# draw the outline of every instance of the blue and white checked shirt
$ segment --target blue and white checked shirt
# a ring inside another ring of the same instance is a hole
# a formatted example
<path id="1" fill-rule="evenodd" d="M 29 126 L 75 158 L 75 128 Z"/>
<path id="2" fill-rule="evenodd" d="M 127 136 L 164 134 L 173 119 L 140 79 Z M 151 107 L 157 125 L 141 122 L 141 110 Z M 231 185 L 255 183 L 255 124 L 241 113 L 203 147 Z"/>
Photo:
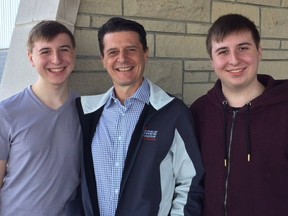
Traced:
<path id="1" fill-rule="evenodd" d="M 145 103 L 149 104 L 149 97 L 150 93 L 149 89 L 149 85 L 146 79 L 144 79 L 143 83 L 133 96 L 125 100 L 124 106 L 115 96 L 114 90 L 105 106 L 94 135 L 92 143 L 92 148 L 93 162 L 97 185 L 97 192 L 100 211 L 101 216 L 114 216 L 117 207 L 119 191 L 127 152 L 132 134 L 134 130 L 140 115 L 144 107 Z"/>

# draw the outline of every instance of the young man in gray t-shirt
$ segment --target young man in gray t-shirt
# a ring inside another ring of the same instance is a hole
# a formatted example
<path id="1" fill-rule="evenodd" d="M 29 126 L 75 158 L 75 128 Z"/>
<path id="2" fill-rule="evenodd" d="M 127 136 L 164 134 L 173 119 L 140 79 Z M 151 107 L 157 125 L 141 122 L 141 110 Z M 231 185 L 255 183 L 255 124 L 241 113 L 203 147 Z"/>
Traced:
<path id="1" fill-rule="evenodd" d="M 53 216 L 82 215 L 79 211 L 81 206 L 77 198 L 77 191 L 79 184 L 81 149 L 81 135 L 79 123 L 74 101 L 78 95 L 68 88 L 68 78 L 74 68 L 75 60 L 75 41 L 72 33 L 63 25 L 55 21 L 42 21 L 31 30 L 28 41 L 28 57 L 31 64 L 39 72 L 38 80 L 31 86 L 19 93 L 5 100 L 0 103 L 0 211 L 0 216 Z"/>

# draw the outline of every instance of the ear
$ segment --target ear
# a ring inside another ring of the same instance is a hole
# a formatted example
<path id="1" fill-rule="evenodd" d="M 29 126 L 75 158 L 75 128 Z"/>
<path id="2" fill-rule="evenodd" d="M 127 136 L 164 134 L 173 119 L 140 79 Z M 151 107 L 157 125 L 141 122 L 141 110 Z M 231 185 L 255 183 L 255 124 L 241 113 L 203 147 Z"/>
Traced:
<path id="1" fill-rule="evenodd" d="M 108 68 L 106 66 L 106 62 L 103 55 L 102 57 L 101 55 L 101 62 L 104 68 Z"/>
<path id="2" fill-rule="evenodd" d="M 210 63 L 212 68 L 214 69 L 214 64 L 212 59 L 210 57 Z"/>
<path id="3" fill-rule="evenodd" d="M 33 66 L 31 67 L 35 67 L 33 56 L 32 52 L 28 51 L 27 50 L 27 54 L 30 64 Z"/>
<path id="4" fill-rule="evenodd" d="M 258 51 L 259 55 L 258 56 L 259 61 L 263 60 L 262 59 L 262 48 L 259 44 Z"/>
<path id="5" fill-rule="evenodd" d="M 145 62 L 147 62 L 149 57 L 149 48 L 147 46 L 147 51 L 146 49 L 144 56 L 145 54 Z"/>

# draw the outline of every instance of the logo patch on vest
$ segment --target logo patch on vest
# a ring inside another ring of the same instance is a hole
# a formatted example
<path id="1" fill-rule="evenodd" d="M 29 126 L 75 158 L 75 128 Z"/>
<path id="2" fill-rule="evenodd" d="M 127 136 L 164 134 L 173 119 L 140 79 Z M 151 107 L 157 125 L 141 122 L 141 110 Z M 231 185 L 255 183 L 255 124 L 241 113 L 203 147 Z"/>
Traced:
<path id="1" fill-rule="evenodd" d="M 146 140 L 152 141 L 156 141 L 156 138 L 158 131 L 145 129 L 143 135 L 143 139 Z"/>

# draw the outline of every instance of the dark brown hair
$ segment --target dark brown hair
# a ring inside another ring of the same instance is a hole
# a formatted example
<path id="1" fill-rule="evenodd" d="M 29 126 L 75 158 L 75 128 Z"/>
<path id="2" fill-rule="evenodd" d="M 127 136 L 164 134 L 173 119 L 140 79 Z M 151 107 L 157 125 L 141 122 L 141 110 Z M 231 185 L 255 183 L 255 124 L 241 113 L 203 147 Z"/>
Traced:
<path id="1" fill-rule="evenodd" d="M 73 48 L 77 47 L 76 46 L 74 35 L 71 32 L 66 26 L 56 21 L 50 20 L 46 20 L 40 22 L 33 27 L 30 32 L 29 35 L 27 43 L 27 48 L 31 53 L 35 42 L 40 40 L 49 41 L 53 40 L 56 36 L 62 33 L 63 33 L 67 34 L 70 38 Z"/>
<path id="2" fill-rule="evenodd" d="M 218 42 L 223 41 L 224 38 L 232 33 L 249 32 L 251 32 L 252 36 L 258 50 L 260 43 L 260 36 L 258 31 L 254 23 L 246 17 L 239 14 L 228 14 L 220 17 L 215 21 L 209 30 L 206 39 L 206 49 L 211 59 L 212 57 L 212 40 L 214 40 Z"/>

